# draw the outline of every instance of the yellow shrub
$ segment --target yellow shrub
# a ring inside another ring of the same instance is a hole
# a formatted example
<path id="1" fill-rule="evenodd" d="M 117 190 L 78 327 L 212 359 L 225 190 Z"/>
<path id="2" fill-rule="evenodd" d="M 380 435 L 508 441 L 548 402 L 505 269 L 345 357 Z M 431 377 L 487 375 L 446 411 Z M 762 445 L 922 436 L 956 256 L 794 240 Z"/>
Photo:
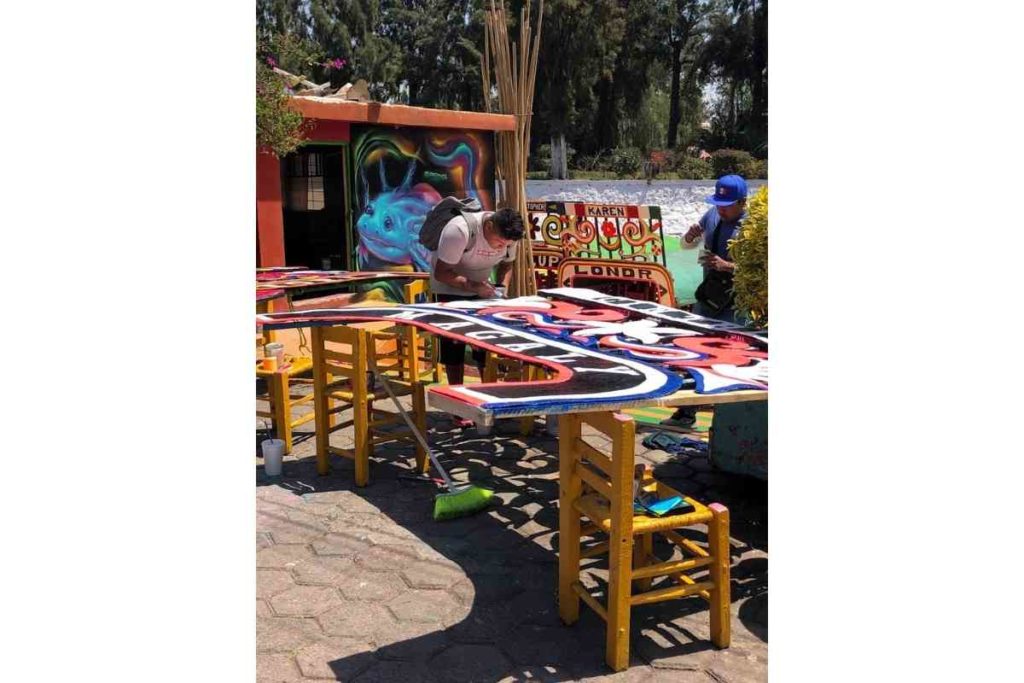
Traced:
<path id="1" fill-rule="evenodd" d="M 737 238 L 729 241 L 729 252 L 736 266 L 734 279 L 735 307 L 737 313 L 746 315 L 754 326 L 768 328 L 768 187 L 763 185 L 747 203 L 747 217 L 743 222 Z"/>

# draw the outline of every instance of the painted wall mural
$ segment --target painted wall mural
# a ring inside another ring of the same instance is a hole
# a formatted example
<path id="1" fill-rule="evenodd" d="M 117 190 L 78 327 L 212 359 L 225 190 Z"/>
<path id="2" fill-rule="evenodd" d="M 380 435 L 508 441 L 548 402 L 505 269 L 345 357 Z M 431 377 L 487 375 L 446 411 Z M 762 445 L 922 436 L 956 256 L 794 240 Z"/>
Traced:
<path id="1" fill-rule="evenodd" d="M 583 258 L 616 259 L 665 264 L 665 250 L 660 206 L 611 205 L 563 202 L 527 201 L 527 205 L 532 239 L 535 245 L 544 244 L 561 249 L 566 257 Z"/>
<path id="2" fill-rule="evenodd" d="M 356 261 L 358 270 L 429 270 L 429 252 L 418 242 L 419 230 L 426 215 L 444 196 L 476 197 L 487 211 L 494 209 L 494 151 L 493 132 L 364 126 L 353 126 L 352 134 L 357 206 L 355 223 Z"/>
<path id="3" fill-rule="evenodd" d="M 467 301 L 432 304 L 342 308 L 258 315 L 256 320 L 269 329 L 342 324 L 355 321 L 382 320 L 417 326 L 427 331 L 550 369 L 551 377 L 545 381 L 430 387 L 430 402 L 441 409 L 475 419 L 488 419 L 545 413 L 554 414 L 600 408 L 609 410 L 653 404 L 683 388 L 707 394 L 748 389 L 768 390 L 767 336 L 751 334 L 742 328 L 643 301 L 605 295 L 588 289 L 560 288 L 541 292 L 538 296 L 504 300 Z M 683 315 L 669 316 L 665 310 Z"/>

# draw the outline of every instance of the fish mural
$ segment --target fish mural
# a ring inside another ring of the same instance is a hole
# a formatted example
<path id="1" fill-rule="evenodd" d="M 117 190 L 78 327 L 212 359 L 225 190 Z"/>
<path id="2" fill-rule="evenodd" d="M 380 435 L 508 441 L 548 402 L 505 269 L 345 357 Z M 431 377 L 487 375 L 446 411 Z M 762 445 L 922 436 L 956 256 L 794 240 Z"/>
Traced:
<path id="1" fill-rule="evenodd" d="M 411 184 L 417 167 L 415 160 L 409 162 L 405 175 L 399 186 L 392 188 L 388 184 L 384 160 L 380 159 L 379 166 L 381 192 L 371 198 L 364 168 L 360 169 L 363 188 L 363 210 L 358 219 L 356 226 L 358 236 L 357 259 L 359 270 L 381 270 L 394 265 L 413 266 L 416 271 L 427 271 L 429 267 L 429 251 L 419 243 L 419 230 L 427 213 L 443 198 L 429 183 Z"/>
<path id="2" fill-rule="evenodd" d="M 445 196 L 476 197 L 487 210 L 494 209 L 494 135 L 488 132 L 414 128 L 395 129 L 369 125 L 353 126 L 352 137 L 356 175 L 355 250 L 357 269 L 362 270 L 429 270 L 429 253 L 418 241 L 420 228 L 427 213 Z M 396 186 L 391 182 L 401 174 L 402 180 Z"/>

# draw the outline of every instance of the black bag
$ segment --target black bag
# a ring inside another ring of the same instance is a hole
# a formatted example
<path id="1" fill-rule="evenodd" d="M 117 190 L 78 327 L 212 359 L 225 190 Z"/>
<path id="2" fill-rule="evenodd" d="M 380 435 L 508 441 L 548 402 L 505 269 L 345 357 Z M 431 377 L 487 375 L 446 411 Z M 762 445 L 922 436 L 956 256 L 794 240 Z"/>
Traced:
<path id="1" fill-rule="evenodd" d="M 695 292 L 695 297 L 705 308 L 716 314 L 733 307 L 735 299 L 733 289 L 733 273 L 710 270 Z"/>
<path id="2" fill-rule="evenodd" d="M 472 197 L 461 199 L 451 196 L 443 199 L 429 212 L 425 218 L 419 233 L 419 242 L 432 252 L 437 250 L 441 234 L 444 228 L 452 218 L 469 213 L 477 213 L 483 210 L 479 201 Z M 473 228 L 473 221 L 467 220 L 470 232 L 467 250 L 474 243 L 475 235 Z"/>
<path id="3" fill-rule="evenodd" d="M 700 304 L 713 313 L 718 314 L 733 307 L 735 299 L 733 288 L 733 273 L 714 270 L 709 270 L 695 292 L 695 297 Z M 713 233 L 711 241 L 711 252 L 717 246 L 719 231 L 721 227 L 720 221 Z"/>

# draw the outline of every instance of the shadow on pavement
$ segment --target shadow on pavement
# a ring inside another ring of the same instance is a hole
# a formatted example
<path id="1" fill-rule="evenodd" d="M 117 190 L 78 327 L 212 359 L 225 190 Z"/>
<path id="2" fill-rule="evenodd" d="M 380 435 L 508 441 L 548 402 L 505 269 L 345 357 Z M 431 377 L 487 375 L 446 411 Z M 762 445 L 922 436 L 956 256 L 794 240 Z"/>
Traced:
<path id="1" fill-rule="evenodd" d="M 477 437 L 472 429 L 460 433 L 431 413 L 431 444 L 454 478 L 494 489 L 497 499 L 487 511 L 465 518 L 436 523 L 431 517 L 437 485 L 398 479 L 410 471 L 411 447 L 379 447 L 371 463 L 371 484 L 359 490 L 352 485 L 352 462 L 332 456 L 332 474 L 318 477 L 313 456 L 285 462 L 283 477 L 268 481 L 257 466 L 257 485 L 275 484 L 310 503 L 347 501 L 331 520 L 330 547 L 312 548 L 317 552 L 337 549 L 338 559 L 363 572 L 400 573 L 417 599 L 394 598 L 385 606 L 361 601 L 358 607 L 372 612 L 375 631 L 364 646 L 353 640 L 352 653 L 327 662 L 337 680 L 469 681 L 589 679 L 612 675 L 604 662 L 605 623 L 582 603 L 579 622 L 567 628 L 557 614 L 558 478 L 557 440 L 538 431 L 521 438 L 512 423 L 500 425 L 493 436 Z M 712 669 L 716 661 L 741 656 L 752 643 L 767 642 L 767 484 L 713 471 L 706 459 L 642 450 L 638 440 L 638 459 L 652 463 L 657 478 L 705 503 L 720 502 L 730 508 L 732 547 L 733 652 L 715 650 L 709 642 L 707 604 L 696 598 L 638 607 L 632 611 L 631 648 L 633 662 L 668 668 Z M 590 587 L 605 585 L 606 561 L 584 560 Z M 673 549 L 666 544 L 655 546 L 655 552 L 667 560 Z M 703 535 L 695 531 L 690 537 L 703 543 Z"/>

